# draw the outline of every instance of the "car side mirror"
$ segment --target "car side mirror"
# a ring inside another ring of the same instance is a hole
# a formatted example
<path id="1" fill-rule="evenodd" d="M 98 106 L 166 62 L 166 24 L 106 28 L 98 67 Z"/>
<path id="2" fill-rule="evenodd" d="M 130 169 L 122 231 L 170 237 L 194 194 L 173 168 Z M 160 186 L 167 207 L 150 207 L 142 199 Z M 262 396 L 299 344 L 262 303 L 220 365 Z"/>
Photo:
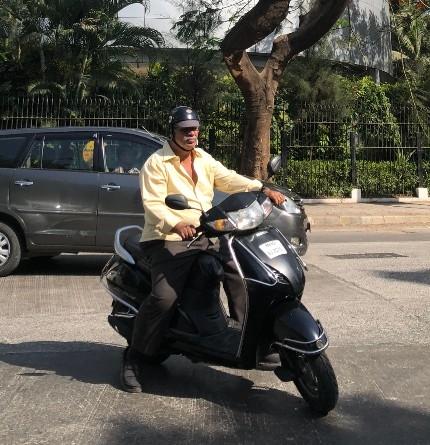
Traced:
<path id="1" fill-rule="evenodd" d="M 280 155 L 277 155 L 270 160 L 267 166 L 268 175 L 268 179 L 269 178 L 275 175 L 280 169 L 282 165 L 282 160 Z"/>
<path id="2" fill-rule="evenodd" d="M 165 204 L 170 208 L 171 208 L 175 210 L 181 210 L 190 209 L 191 207 L 189 206 L 187 198 L 183 195 L 181 194 L 172 194 L 165 197 Z"/>

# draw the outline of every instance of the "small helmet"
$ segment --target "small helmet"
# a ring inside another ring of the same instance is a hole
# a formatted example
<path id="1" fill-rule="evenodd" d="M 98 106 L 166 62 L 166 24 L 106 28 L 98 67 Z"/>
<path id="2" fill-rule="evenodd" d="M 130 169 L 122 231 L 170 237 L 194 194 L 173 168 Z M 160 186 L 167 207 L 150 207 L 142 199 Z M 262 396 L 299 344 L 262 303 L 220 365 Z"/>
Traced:
<path id="1" fill-rule="evenodd" d="M 175 126 L 182 128 L 191 127 L 199 127 L 200 121 L 197 113 L 189 107 L 185 106 L 180 106 L 173 108 L 169 116 L 169 123 L 171 127 L 172 131 Z"/>

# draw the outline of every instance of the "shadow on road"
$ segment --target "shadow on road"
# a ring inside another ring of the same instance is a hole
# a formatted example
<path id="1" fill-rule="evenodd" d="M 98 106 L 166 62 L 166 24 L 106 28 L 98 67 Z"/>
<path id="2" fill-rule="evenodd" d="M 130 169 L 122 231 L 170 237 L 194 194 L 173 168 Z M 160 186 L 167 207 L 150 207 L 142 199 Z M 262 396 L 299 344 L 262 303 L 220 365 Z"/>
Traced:
<path id="1" fill-rule="evenodd" d="M 65 275 L 94 276 L 99 275 L 103 267 L 111 256 L 110 254 L 81 254 L 77 255 L 69 254 L 65 254 L 52 257 L 41 257 L 33 258 L 22 261 L 18 268 L 13 275 L 23 276 L 34 275 Z"/>
<path id="2" fill-rule="evenodd" d="M 396 281 L 400 281 L 430 285 L 430 269 L 422 269 L 424 270 L 410 271 L 397 271 L 393 270 L 381 271 L 375 271 L 374 274 L 381 278 L 388 279 Z"/>
<path id="3" fill-rule="evenodd" d="M 427 444 L 430 436 L 430 415 L 402 404 L 402 400 L 389 400 L 360 389 L 359 381 L 352 395 L 341 395 L 337 408 L 325 418 L 314 418 L 301 398 L 291 393 L 292 384 L 274 384 L 273 375 L 267 375 L 271 385 L 257 385 L 247 377 L 251 375 L 260 382 L 265 380 L 264 374 L 246 371 L 217 369 L 201 364 L 193 364 L 184 358 L 171 357 L 161 366 L 149 368 L 145 376 L 145 393 L 136 395 L 104 393 L 104 401 L 93 401 L 110 406 L 109 417 L 94 417 L 83 431 L 81 443 L 116 445 L 134 443 L 151 444 L 278 444 L 285 443 L 313 445 L 318 444 L 360 445 L 365 444 Z M 29 342 L 9 345 L 0 344 L 0 362 L 19 367 L 11 373 L 20 376 L 20 387 L 25 389 L 22 379 L 48 378 L 51 373 L 88 384 L 118 386 L 119 366 L 123 349 L 117 346 L 84 342 Z M 56 397 L 55 392 L 50 391 L 50 397 Z M 74 391 L 83 391 L 77 386 Z"/>
<path id="4" fill-rule="evenodd" d="M 290 409 L 298 405 L 299 398 L 273 388 L 253 386 L 253 381 L 243 377 L 212 368 L 204 364 L 194 364 L 182 357 L 172 356 L 159 366 L 148 366 L 145 370 L 145 393 L 165 397 L 205 399 L 214 403 L 219 403 L 231 409 L 240 410 L 246 408 L 252 412 L 261 412 L 261 400 L 268 398 L 264 411 L 278 411 L 280 403 L 290 405 Z M 0 344 L 0 362 L 29 369 L 18 375 L 33 377 L 55 374 L 90 384 L 108 384 L 119 389 L 119 376 L 122 353 L 124 349 L 118 346 L 83 342 L 29 342 L 16 344 Z"/>
<path id="5" fill-rule="evenodd" d="M 246 405 L 241 412 L 220 414 L 217 418 L 208 419 L 207 423 L 199 426 L 182 425 L 180 421 L 172 419 L 156 428 L 142 422 L 134 422 L 126 418 L 117 418 L 110 434 L 102 438 L 105 445 L 125 445 L 130 443 L 183 444 L 230 445 L 242 444 L 251 445 L 255 444 L 276 445 L 283 444 L 306 445 L 361 445 L 365 444 L 396 445 L 425 445 L 429 443 L 430 431 L 430 416 L 418 411 L 376 398 L 372 395 L 362 394 L 353 398 L 339 401 L 338 407 L 326 417 L 317 419 L 310 417 L 305 409 L 292 409 L 295 404 L 290 404 L 278 397 L 277 402 L 281 402 L 275 411 L 250 418 Z"/>

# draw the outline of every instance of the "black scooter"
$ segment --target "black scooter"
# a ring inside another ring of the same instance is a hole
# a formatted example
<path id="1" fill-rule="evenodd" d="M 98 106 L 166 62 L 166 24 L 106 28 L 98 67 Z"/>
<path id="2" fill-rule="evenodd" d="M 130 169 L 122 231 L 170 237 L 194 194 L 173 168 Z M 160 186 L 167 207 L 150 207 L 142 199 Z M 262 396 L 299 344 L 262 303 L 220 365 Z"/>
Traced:
<path id="1" fill-rule="evenodd" d="M 324 351 L 328 346 L 328 338 L 320 322 L 314 318 L 301 302 L 305 281 L 305 265 L 291 244 L 278 229 L 263 224 L 272 209 L 272 202 L 262 192 L 246 192 L 231 195 L 221 203 L 202 214 L 197 238 L 201 236 L 214 237 L 226 236 L 229 249 L 247 289 L 247 312 L 243 326 L 238 326 L 229 319 L 220 298 L 220 285 L 223 275 L 222 265 L 215 257 L 204 252 L 197 256 L 187 287 L 177 306 L 162 352 L 153 359 L 153 363 L 161 363 L 171 354 L 181 354 L 192 360 L 245 369 L 264 368 L 273 370 L 282 381 L 293 381 L 301 394 L 314 412 L 325 415 L 336 406 L 338 398 L 338 387 L 334 371 Z M 115 253 L 102 270 L 101 280 L 113 299 L 112 311 L 108 318 L 110 325 L 130 343 L 136 314 L 141 304 L 151 291 L 150 265 L 139 244 L 140 226 L 129 226 L 118 230 L 115 239 Z M 186 209 L 190 207 L 183 195 L 171 195 L 166 198 L 166 204 L 173 209 Z M 280 360 L 274 369 L 261 363 L 264 357 L 271 352 L 279 352 Z"/>

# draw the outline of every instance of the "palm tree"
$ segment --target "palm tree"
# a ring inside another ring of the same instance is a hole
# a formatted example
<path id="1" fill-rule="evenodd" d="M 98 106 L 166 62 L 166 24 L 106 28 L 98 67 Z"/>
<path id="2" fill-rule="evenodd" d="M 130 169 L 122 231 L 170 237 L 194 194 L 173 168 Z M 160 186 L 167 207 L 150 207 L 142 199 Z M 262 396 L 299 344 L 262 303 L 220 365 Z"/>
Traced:
<path id="1" fill-rule="evenodd" d="M 430 20 L 429 9 L 425 10 L 417 7 L 417 2 L 410 0 L 399 4 L 397 11 L 392 17 L 393 47 L 399 53 L 399 75 L 406 80 L 414 96 L 414 102 L 424 107 L 430 105 L 430 92 L 428 86 L 428 77 L 430 73 Z"/>
<path id="2" fill-rule="evenodd" d="M 136 85 L 136 77 L 123 61 L 123 55 L 134 55 L 138 49 L 160 46 L 164 43 L 161 34 L 150 28 L 134 26 L 118 21 L 117 12 L 134 1 L 119 0 L 0 0 L 0 34 L 4 23 L 5 30 L 0 43 L 0 58 L 10 34 L 6 28 L 15 25 L 23 35 L 30 38 L 25 41 L 26 60 L 19 59 L 19 64 L 28 64 L 24 71 L 28 73 L 26 83 L 29 93 L 62 92 L 66 94 L 73 94 L 76 99 L 95 93 L 107 93 L 114 89 L 124 89 L 128 91 Z M 35 54 L 38 54 L 38 68 L 34 70 Z M 24 41 L 21 37 L 14 42 L 22 45 Z M 9 66 L 17 61 L 9 60 Z"/>
<path id="3" fill-rule="evenodd" d="M 10 89 L 20 81 L 24 83 L 26 78 L 25 73 L 27 51 L 28 47 L 34 49 L 35 35 L 34 36 L 33 18 L 27 6 L 20 0 L 0 0 L 0 81 L 1 89 L 4 90 L 8 87 Z"/>

